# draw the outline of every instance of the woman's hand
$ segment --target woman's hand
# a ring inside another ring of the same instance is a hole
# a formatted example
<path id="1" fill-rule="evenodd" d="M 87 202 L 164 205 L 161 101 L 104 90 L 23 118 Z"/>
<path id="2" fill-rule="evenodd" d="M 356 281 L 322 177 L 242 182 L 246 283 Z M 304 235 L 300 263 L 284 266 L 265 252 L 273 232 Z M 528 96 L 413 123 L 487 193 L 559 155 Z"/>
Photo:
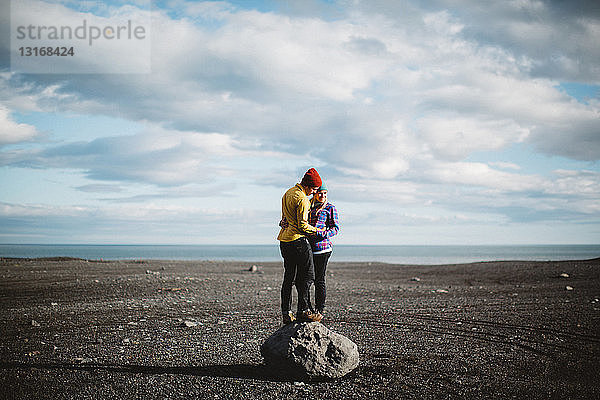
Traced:
<path id="1" fill-rule="evenodd" d="M 285 216 L 283 217 L 282 218 L 279 223 L 279 226 L 283 228 L 284 229 L 286 229 L 289 225 L 285 217 Z"/>

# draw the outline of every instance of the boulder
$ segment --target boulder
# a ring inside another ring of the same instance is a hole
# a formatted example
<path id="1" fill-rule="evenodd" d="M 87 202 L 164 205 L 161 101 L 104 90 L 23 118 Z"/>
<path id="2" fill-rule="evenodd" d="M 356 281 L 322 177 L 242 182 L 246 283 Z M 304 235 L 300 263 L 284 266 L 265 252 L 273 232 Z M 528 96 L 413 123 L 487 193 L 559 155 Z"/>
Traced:
<path id="1" fill-rule="evenodd" d="M 344 376 L 356 368 L 359 363 L 359 355 L 357 345 L 346 337 L 332 331 L 319 322 L 303 322 L 285 325 L 268 338 L 261 346 L 261 353 L 267 365 L 272 367 L 283 376 L 295 379 L 320 380 L 334 379 Z"/>

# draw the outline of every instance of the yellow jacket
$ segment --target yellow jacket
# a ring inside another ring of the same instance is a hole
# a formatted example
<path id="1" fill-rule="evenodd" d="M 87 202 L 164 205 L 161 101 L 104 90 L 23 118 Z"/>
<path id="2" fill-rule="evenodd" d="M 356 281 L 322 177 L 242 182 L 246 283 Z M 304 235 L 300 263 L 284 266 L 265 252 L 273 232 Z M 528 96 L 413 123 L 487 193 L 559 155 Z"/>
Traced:
<path id="1" fill-rule="evenodd" d="M 312 233 L 316 233 L 320 230 L 308 224 L 308 217 L 310 209 L 310 201 L 304 192 L 301 184 L 296 184 L 295 186 L 286 191 L 282 199 L 282 214 L 288 222 L 287 228 L 282 228 L 279 233 L 277 240 L 284 242 L 291 242 Z"/>

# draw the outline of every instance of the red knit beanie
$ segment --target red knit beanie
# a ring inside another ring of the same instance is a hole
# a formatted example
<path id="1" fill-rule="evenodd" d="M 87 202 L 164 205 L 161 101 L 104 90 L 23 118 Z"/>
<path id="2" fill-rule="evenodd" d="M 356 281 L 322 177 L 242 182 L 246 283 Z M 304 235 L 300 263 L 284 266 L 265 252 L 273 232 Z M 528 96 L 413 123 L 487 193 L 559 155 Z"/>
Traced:
<path id="1" fill-rule="evenodd" d="M 313 168 L 310 168 L 305 174 L 301 182 L 302 185 L 307 187 L 316 188 L 321 186 L 322 182 L 321 178 L 317 171 Z"/>

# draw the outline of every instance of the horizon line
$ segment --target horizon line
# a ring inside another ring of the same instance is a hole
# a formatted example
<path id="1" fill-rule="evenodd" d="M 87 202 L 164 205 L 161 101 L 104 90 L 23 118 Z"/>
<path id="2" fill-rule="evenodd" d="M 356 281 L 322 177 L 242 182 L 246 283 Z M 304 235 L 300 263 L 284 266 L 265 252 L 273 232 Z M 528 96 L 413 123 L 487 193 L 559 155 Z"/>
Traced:
<path id="1" fill-rule="evenodd" d="M 212 244 L 202 243 L 198 244 L 148 243 L 0 243 L 0 246 L 149 246 L 231 246 L 278 246 L 278 243 L 216 243 Z M 366 247 L 385 246 L 396 247 L 400 246 L 427 247 L 446 247 L 469 246 L 560 246 L 600 246 L 600 243 L 497 243 L 487 244 L 483 243 L 475 244 L 361 244 L 345 243 L 343 244 L 335 244 L 334 247 L 357 246 Z"/>

